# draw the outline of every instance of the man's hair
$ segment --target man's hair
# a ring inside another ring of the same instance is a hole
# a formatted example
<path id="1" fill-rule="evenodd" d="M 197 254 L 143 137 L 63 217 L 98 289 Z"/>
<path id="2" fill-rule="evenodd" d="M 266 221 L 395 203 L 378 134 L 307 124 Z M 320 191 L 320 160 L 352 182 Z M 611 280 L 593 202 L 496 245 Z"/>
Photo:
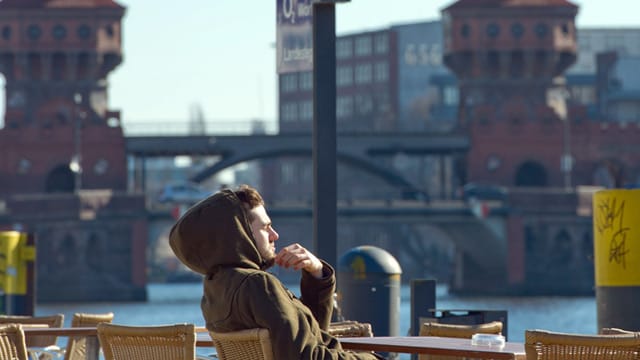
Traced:
<path id="1" fill-rule="evenodd" d="M 243 204 L 249 221 L 254 221 L 249 212 L 249 211 L 254 208 L 261 205 L 264 206 L 265 204 L 263 199 L 257 190 L 249 185 L 243 184 L 238 187 L 234 192 Z"/>

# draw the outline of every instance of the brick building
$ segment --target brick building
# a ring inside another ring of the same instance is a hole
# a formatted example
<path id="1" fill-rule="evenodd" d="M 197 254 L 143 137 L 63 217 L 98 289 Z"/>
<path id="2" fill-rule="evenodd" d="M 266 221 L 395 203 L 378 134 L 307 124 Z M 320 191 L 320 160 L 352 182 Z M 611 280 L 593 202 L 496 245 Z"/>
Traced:
<path id="1" fill-rule="evenodd" d="M 125 141 L 120 122 L 119 112 L 108 108 L 107 75 L 122 62 L 121 20 L 126 9 L 112 0 L 5 0 L 0 2 L 0 72 L 4 75 L 6 87 L 6 107 L 4 124 L 0 134 L 0 229 L 17 228 L 34 234 L 37 242 L 38 301 L 89 300 L 142 300 L 146 299 L 145 276 L 146 216 L 143 197 L 127 194 L 127 175 Z"/>

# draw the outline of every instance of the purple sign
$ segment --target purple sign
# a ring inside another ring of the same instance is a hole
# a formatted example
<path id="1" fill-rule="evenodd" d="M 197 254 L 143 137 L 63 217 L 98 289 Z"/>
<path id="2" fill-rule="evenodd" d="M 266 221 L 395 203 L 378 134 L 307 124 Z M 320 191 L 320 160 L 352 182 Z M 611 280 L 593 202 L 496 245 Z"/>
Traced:
<path id="1" fill-rule="evenodd" d="M 283 73 L 305 71 L 311 71 L 313 68 L 313 43 L 312 24 L 313 7 L 312 0 L 276 0 L 277 6 L 277 28 L 276 32 L 277 54 L 277 73 Z"/>

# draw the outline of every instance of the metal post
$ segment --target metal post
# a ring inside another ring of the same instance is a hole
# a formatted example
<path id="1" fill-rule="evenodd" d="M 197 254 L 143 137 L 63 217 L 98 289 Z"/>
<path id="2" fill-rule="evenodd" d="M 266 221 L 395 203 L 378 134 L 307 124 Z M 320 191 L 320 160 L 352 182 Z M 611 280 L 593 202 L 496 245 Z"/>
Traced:
<path id="1" fill-rule="evenodd" d="M 571 137 L 570 131 L 571 131 L 569 118 L 565 115 L 562 120 L 564 124 L 563 125 L 564 134 L 563 135 L 563 161 L 564 181 L 564 185 L 566 189 L 571 189 L 572 183 L 571 175 L 573 164 L 573 159 L 571 153 Z"/>
<path id="2" fill-rule="evenodd" d="M 313 132 L 312 138 L 314 179 L 313 192 L 313 238 L 314 250 L 318 256 L 334 266 L 336 265 L 337 257 L 337 177 L 336 103 L 335 12 L 335 4 L 331 2 L 314 2 L 313 7 Z"/>
<path id="3" fill-rule="evenodd" d="M 429 317 L 431 313 L 436 307 L 436 280 L 430 279 L 411 279 L 411 324 L 409 336 L 418 336 L 420 329 L 420 317 Z"/>
<path id="4" fill-rule="evenodd" d="M 82 152 L 81 144 L 82 138 L 82 111 L 80 107 L 82 100 L 82 95 L 77 92 L 74 96 L 74 114 L 73 114 L 75 123 L 74 132 L 74 154 L 71 163 L 71 169 L 74 173 L 74 192 L 77 192 L 82 189 L 82 160 L 81 162 Z"/>

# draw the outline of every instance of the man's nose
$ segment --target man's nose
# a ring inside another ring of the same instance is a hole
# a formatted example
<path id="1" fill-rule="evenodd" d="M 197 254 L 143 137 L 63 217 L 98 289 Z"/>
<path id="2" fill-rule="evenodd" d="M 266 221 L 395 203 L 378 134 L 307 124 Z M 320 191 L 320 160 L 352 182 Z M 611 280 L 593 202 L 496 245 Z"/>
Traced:
<path id="1" fill-rule="evenodd" d="M 279 234 L 274 230 L 276 229 L 271 228 L 270 231 L 270 236 L 273 241 L 275 241 L 279 239 Z"/>

